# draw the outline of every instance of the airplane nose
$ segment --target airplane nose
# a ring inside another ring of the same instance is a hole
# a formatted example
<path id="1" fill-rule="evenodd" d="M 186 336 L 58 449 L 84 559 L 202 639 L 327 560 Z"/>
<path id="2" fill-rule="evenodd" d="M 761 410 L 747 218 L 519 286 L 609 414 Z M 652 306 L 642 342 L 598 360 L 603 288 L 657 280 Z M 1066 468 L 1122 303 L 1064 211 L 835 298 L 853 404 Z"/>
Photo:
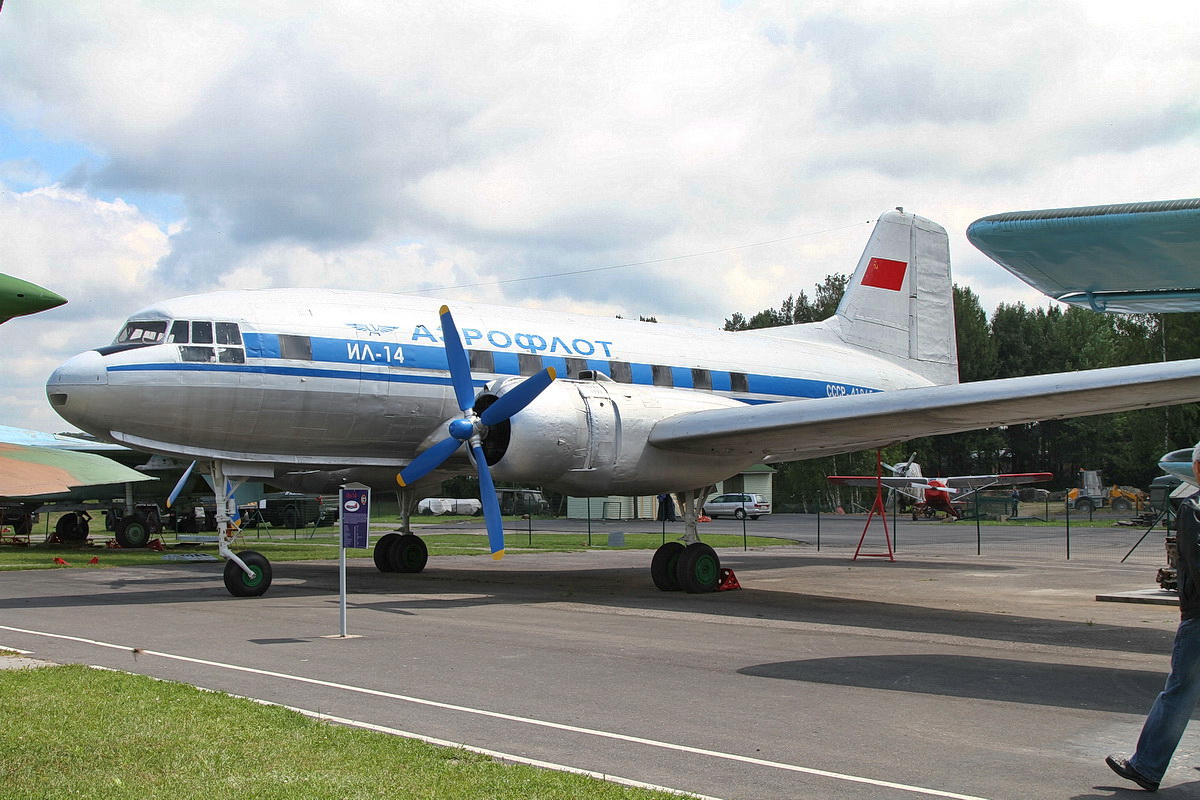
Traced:
<path id="1" fill-rule="evenodd" d="M 82 427 L 87 410 L 89 398 L 94 388 L 108 385 L 108 378 L 103 356 L 94 350 L 77 355 L 60 365 L 52 374 L 46 384 L 47 397 L 55 411 L 66 420 Z"/>

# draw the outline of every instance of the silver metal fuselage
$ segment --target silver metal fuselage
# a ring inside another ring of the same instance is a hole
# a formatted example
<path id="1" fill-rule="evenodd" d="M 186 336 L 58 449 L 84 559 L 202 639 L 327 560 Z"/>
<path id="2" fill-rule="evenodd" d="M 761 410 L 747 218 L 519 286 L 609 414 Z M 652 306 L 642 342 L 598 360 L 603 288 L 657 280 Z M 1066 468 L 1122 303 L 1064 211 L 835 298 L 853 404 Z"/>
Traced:
<path id="1" fill-rule="evenodd" d="M 62 417 L 90 434 L 139 449 L 172 455 L 274 465 L 285 470 L 405 466 L 422 447 L 445 436 L 445 421 L 459 414 L 450 382 L 438 318 L 441 300 L 350 291 L 285 289 L 220 292 L 168 300 L 135 313 L 129 320 L 156 324 L 165 331 L 158 343 L 86 351 L 58 367 L 46 385 L 51 404 Z M 569 382 L 585 370 L 614 376 L 614 388 L 636 389 L 644 407 L 679 397 L 682 408 L 730 406 L 864 393 L 931 384 L 926 378 L 843 342 L 819 322 L 779 337 L 769 331 L 733 333 L 561 313 L 457 303 L 451 307 L 472 363 L 476 386 L 553 366 Z M 180 323 L 236 323 L 240 343 L 182 343 L 171 334 Z M 647 448 L 644 440 L 625 445 Z"/>

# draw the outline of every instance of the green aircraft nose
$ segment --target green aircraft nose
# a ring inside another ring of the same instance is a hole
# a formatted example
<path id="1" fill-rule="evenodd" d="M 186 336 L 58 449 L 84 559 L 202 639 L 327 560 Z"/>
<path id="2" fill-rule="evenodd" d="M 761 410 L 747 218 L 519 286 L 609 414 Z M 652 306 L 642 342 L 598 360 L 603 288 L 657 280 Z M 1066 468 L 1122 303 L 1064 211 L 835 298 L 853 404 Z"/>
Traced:
<path id="1" fill-rule="evenodd" d="M 14 317 L 37 313 L 52 308 L 65 304 L 67 300 L 54 292 L 32 283 L 12 276 L 0 273 L 0 323 L 5 322 Z"/>

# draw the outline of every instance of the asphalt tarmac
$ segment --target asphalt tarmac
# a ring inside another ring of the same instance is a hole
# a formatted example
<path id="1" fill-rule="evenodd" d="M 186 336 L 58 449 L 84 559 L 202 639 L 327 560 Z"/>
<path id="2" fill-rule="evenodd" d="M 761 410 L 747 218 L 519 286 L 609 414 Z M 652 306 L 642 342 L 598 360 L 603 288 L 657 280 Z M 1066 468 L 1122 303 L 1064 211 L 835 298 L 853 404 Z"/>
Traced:
<path id="1" fill-rule="evenodd" d="M 348 638 L 339 638 L 337 562 L 276 563 L 274 585 L 263 598 L 233 599 L 222 587 L 219 564 L 170 564 L 140 568 L 78 568 L 7 573 L 0 580 L 0 644 L 52 662 L 96 664 L 185 682 L 440 740 L 718 798 L 1076 798 L 1132 797 L 1138 788 L 1114 776 L 1102 762 L 1108 752 L 1130 750 L 1167 669 L 1177 608 L 1096 601 L 1097 594 L 1153 588 L 1154 571 L 1143 565 L 1102 565 L 964 556 L 858 560 L 797 545 L 760 550 L 721 550 L 723 565 L 734 569 L 743 589 L 704 595 L 658 592 L 649 580 L 649 551 L 607 551 L 536 555 L 513 552 L 499 564 L 484 557 L 437 557 L 420 575 L 383 575 L 367 559 L 349 562 Z M 1187 734 L 1158 797 L 1200 798 L 1200 728 Z"/>

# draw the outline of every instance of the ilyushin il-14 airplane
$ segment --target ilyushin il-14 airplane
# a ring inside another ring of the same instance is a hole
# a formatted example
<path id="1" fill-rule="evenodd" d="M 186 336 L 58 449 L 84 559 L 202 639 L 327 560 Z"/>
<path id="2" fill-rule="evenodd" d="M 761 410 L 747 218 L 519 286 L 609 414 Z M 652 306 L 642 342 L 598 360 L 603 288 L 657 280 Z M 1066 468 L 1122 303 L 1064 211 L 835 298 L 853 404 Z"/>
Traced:
<path id="1" fill-rule="evenodd" d="M 675 493 L 684 516 L 685 536 L 656 550 L 649 571 L 660 590 L 713 591 L 721 575 L 718 554 L 698 539 L 696 519 L 708 487 L 757 463 L 781 462 L 878 447 L 920 436 L 1193 401 L 1200 396 L 1200 359 L 958 384 L 948 237 L 938 224 L 898 209 L 880 216 L 835 315 L 821 322 L 762 330 L 731 332 L 541 311 L 439 301 L 411 296 L 335 290 L 295 289 L 227 291 L 166 300 L 133 314 L 112 343 L 72 357 L 46 383 L 50 404 L 65 420 L 98 437 L 144 451 L 195 459 L 210 472 L 220 510 L 239 480 L 254 479 L 312 490 L 354 481 L 426 496 L 447 476 L 477 470 L 493 557 L 502 557 L 504 544 L 493 480 L 532 483 L 580 496 Z M 232 551 L 228 514 L 220 514 L 218 548 L 226 562 L 225 585 L 235 595 L 260 595 L 271 582 L 271 566 L 260 553 Z M 405 527 L 375 543 L 375 563 L 382 571 L 419 572 L 426 564 L 425 545 Z"/>

